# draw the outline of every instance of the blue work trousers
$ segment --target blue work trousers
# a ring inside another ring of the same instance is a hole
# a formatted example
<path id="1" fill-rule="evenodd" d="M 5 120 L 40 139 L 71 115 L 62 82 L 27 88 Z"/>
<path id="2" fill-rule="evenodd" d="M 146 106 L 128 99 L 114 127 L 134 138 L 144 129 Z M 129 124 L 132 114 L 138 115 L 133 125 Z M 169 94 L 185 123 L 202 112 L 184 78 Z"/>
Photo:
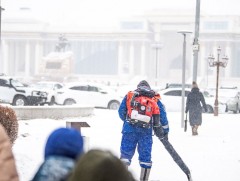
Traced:
<path id="1" fill-rule="evenodd" d="M 141 167 L 147 168 L 151 168 L 152 163 L 151 159 L 152 145 L 153 141 L 152 140 L 152 136 L 149 132 L 145 131 L 147 132 L 132 132 L 122 133 L 122 137 L 121 146 L 120 151 L 121 149 L 121 159 L 128 160 L 128 164 L 130 165 L 132 158 L 134 155 L 136 148 L 137 148 L 139 156 L 139 162 Z"/>

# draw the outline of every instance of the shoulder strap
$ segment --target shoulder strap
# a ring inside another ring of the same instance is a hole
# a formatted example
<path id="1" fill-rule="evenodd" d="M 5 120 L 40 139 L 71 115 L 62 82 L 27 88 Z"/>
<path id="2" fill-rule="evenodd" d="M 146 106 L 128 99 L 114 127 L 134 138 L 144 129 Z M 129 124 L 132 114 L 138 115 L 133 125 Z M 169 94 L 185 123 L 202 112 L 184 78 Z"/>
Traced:
<path id="1" fill-rule="evenodd" d="M 159 93 L 155 94 L 155 96 L 153 98 L 154 101 L 156 102 L 161 99 L 161 97 Z"/>
<path id="2" fill-rule="evenodd" d="M 127 94 L 127 102 L 126 100 L 127 106 L 128 114 L 131 113 L 131 101 L 134 94 L 134 92 L 133 91 L 129 91 Z"/>

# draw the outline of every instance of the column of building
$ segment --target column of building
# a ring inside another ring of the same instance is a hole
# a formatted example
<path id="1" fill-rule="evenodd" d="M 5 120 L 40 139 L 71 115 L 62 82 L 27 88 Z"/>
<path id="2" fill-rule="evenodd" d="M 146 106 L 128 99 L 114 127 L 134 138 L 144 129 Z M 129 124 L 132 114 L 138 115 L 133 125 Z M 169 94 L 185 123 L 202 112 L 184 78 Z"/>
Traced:
<path id="1" fill-rule="evenodd" d="M 132 42 L 130 42 L 130 46 L 129 59 L 129 77 L 132 77 L 134 75 L 135 71 L 134 72 L 135 68 L 134 62 L 135 52 L 134 43 Z"/>
<path id="2" fill-rule="evenodd" d="M 9 68 L 8 70 L 9 65 L 9 61 L 6 60 L 9 60 L 8 54 L 9 52 L 9 47 L 6 40 L 2 40 L 1 51 L 2 51 L 1 53 L 2 57 L 3 69 L 2 68 L 3 72 L 1 73 L 8 74 L 9 74 Z"/>
<path id="3" fill-rule="evenodd" d="M 123 44 L 120 40 L 118 47 L 118 76 L 122 76 L 123 74 Z"/>
<path id="4" fill-rule="evenodd" d="M 32 74 L 37 75 L 39 74 L 39 69 L 42 57 L 43 57 L 42 52 L 42 45 L 38 40 L 35 45 L 35 58 L 34 62 L 35 60 L 34 73 Z"/>
<path id="5" fill-rule="evenodd" d="M 23 75 L 23 70 L 21 70 L 21 72 L 19 67 L 21 63 L 22 62 L 19 62 L 23 60 L 24 62 L 24 58 L 20 56 L 20 51 L 21 51 L 19 47 L 20 46 L 13 45 L 12 43 L 10 48 L 13 48 L 13 50 L 15 50 L 14 52 L 14 58 L 12 59 L 8 59 L 13 62 L 10 63 L 10 67 L 8 68 L 12 69 L 10 71 L 12 75 L 19 75 L 20 72 L 20 74 L 22 73 Z M 15 46 L 15 49 L 13 47 Z"/>
<path id="6" fill-rule="evenodd" d="M 227 78 L 231 77 L 232 63 L 233 59 L 232 58 L 231 50 L 230 43 L 228 43 L 226 44 L 225 55 L 228 56 L 229 60 L 228 61 L 227 67 L 225 69 L 225 78 Z"/>
<path id="7" fill-rule="evenodd" d="M 25 71 L 24 75 L 25 77 L 29 77 L 30 75 L 30 46 L 29 42 L 27 42 L 25 48 Z"/>
<path id="8" fill-rule="evenodd" d="M 142 42 L 141 49 L 141 55 L 140 59 L 141 57 L 140 70 L 140 74 L 141 76 L 145 76 L 146 74 L 146 65 L 145 67 L 146 63 L 146 46 L 145 42 Z"/>
<path id="9" fill-rule="evenodd" d="M 128 75 L 125 75 L 131 78 L 132 77 L 136 75 L 135 66 L 136 61 L 135 58 L 135 47 L 133 42 L 130 42 L 129 51 L 126 51 L 130 53 L 127 55 L 126 55 L 128 59 L 127 61 L 128 63 Z M 140 51 L 140 76 L 146 76 L 146 42 L 143 41 L 141 45 Z M 124 60 L 124 53 L 126 53 L 124 50 L 123 43 L 121 42 L 119 42 L 118 53 L 118 76 L 123 77 L 124 75 L 123 69 L 124 63 L 123 58 Z"/>

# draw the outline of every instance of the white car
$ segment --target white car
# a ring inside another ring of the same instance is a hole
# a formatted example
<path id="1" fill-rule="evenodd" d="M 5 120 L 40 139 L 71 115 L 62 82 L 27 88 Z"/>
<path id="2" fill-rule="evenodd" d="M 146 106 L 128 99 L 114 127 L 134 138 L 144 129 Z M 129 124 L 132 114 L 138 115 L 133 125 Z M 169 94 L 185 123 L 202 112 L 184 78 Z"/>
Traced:
<path id="1" fill-rule="evenodd" d="M 5 103 L 10 104 L 16 106 L 35 105 L 44 104 L 46 101 L 47 97 L 47 93 L 38 89 L 33 88 L 29 87 L 26 86 L 17 80 L 7 76 L 0 76 L 0 103 Z"/>
<path id="2" fill-rule="evenodd" d="M 75 104 L 86 105 L 90 105 L 96 107 L 106 108 L 115 110 L 119 108 L 122 98 L 113 90 L 106 86 L 100 84 L 86 83 L 81 83 L 77 82 L 75 83 L 71 83 L 67 84 L 61 89 L 57 91 L 57 95 L 55 100 L 56 104 L 61 105 L 70 105 Z"/>
<path id="3" fill-rule="evenodd" d="M 166 89 L 159 91 L 161 98 L 161 100 L 164 105 L 166 109 L 166 111 L 180 112 L 181 111 L 182 103 L 182 88 L 170 88 Z M 208 97 L 204 96 L 206 104 L 207 104 L 207 109 L 208 109 L 207 113 L 213 113 L 214 111 L 214 104 L 215 100 L 213 96 Z M 219 102 L 219 113 L 224 113 L 226 110 L 226 104 L 224 103 Z M 190 93 L 191 89 L 187 88 L 185 88 L 185 102 L 184 109 L 185 111 L 186 101 L 187 95 Z M 204 93 L 203 95 L 205 95 Z M 204 113 L 204 110 L 203 111 Z"/>
<path id="4" fill-rule="evenodd" d="M 238 89 L 232 88 L 234 89 L 228 88 L 222 88 L 224 87 L 218 89 L 218 100 L 220 100 L 222 102 L 227 103 L 227 101 L 238 93 Z M 210 96 L 215 97 L 216 95 L 216 89 L 207 89 L 205 90 L 204 91 L 204 92 L 208 92 L 208 93 Z"/>
<path id="5" fill-rule="evenodd" d="M 49 105 L 54 105 L 55 103 L 55 98 L 58 90 L 62 88 L 63 88 L 64 85 L 62 83 L 53 81 L 42 81 L 38 82 L 34 84 L 30 85 L 30 87 L 35 88 L 39 90 L 40 90 L 44 91 L 48 93 L 46 102 L 45 103 Z"/>
<path id="6" fill-rule="evenodd" d="M 226 104 L 226 112 L 231 111 L 233 111 L 233 113 L 238 113 L 236 112 L 240 111 L 240 93 L 237 87 L 228 88 L 224 87 L 222 87 L 218 89 L 218 100 Z M 212 96 L 213 97 L 215 98 L 216 93 L 216 89 L 213 89 L 209 91 Z"/>
<path id="7" fill-rule="evenodd" d="M 240 92 L 236 91 L 236 92 L 229 93 L 228 96 L 230 97 L 227 101 L 227 111 L 233 111 L 234 114 L 235 112 L 235 114 L 239 112 L 240 112 Z"/>

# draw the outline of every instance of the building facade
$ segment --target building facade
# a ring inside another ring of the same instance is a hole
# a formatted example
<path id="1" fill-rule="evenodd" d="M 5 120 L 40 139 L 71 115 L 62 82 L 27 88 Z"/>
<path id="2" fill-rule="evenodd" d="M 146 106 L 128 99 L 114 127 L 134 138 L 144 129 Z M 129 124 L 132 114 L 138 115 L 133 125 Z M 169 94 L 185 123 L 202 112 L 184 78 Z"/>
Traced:
<path id="1" fill-rule="evenodd" d="M 27 79 L 32 78 L 37 78 L 40 74 L 39 69 L 44 57 L 55 50 L 59 37 L 62 33 L 67 38 L 69 45 L 66 50 L 73 52 L 73 70 L 68 77 L 61 77 L 65 80 L 72 77 L 80 79 L 93 79 L 113 82 L 118 84 L 127 83 L 131 80 L 144 78 L 156 85 L 164 84 L 168 82 L 181 82 L 182 66 L 183 36 L 177 32 L 180 30 L 188 30 L 194 32 L 195 20 L 194 12 L 153 11 L 136 18 L 120 22 L 118 28 L 109 30 L 84 30 L 74 27 L 64 27 L 58 28 L 46 23 L 30 19 L 28 15 L 26 18 L 5 18 L 2 22 L 2 30 L 0 72 L 5 74 L 19 77 Z M 227 67 L 220 70 L 220 74 L 222 83 L 232 80 L 233 83 L 240 79 L 240 62 L 238 59 L 240 55 L 240 50 L 239 46 L 240 42 L 240 16 L 206 16 L 202 15 L 200 21 L 200 35 L 199 39 L 200 47 L 198 66 L 198 80 L 205 86 L 211 86 L 215 81 L 216 70 L 208 66 L 207 58 L 209 54 L 214 54 L 217 59 L 217 49 L 218 45 L 222 48 L 222 52 L 229 56 L 229 61 Z M 186 81 L 191 82 L 193 63 L 193 56 L 192 45 L 194 34 L 187 36 L 186 69 Z M 155 47 L 156 43 L 161 46 Z"/>

